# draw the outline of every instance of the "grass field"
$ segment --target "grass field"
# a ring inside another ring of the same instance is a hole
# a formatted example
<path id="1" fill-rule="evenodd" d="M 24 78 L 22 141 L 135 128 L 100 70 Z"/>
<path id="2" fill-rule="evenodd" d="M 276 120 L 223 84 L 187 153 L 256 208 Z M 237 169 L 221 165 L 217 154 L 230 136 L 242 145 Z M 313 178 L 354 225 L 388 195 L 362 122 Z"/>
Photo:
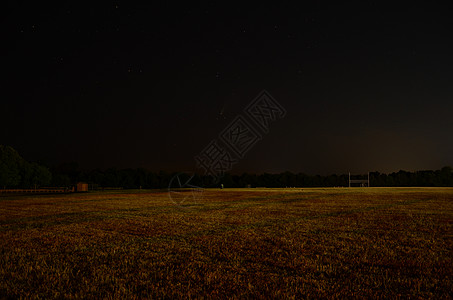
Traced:
<path id="1" fill-rule="evenodd" d="M 78 194 L 0 197 L 0 298 L 164 298 L 275 297 L 281 298 L 320 297 L 379 297 L 452 298 L 453 278 L 452 250 L 453 244 L 453 188 L 340 188 L 336 189 L 243 189 L 206 190 L 195 200 L 189 197 L 182 205 L 176 205 L 170 200 L 166 191 L 128 191 Z"/>

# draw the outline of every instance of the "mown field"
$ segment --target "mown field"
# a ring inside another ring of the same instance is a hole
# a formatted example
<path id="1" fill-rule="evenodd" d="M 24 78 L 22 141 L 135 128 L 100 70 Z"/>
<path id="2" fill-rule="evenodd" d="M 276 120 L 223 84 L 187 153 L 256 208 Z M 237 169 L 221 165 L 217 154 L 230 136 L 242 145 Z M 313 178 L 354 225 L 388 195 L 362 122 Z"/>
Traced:
<path id="1" fill-rule="evenodd" d="M 453 188 L 339 188 L 335 189 L 244 189 L 206 190 L 193 199 L 190 194 L 175 194 L 173 198 L 189 195 L 179 206 L 169 199 L 167 191 L 130 191 L 78 194 L 0 197 L 0 298 L 175 298 L 266 297 L 289 298 L 312 297 L 379 297 L 452 298 L 453 280 L 452 248 L 453 244 Z"/>

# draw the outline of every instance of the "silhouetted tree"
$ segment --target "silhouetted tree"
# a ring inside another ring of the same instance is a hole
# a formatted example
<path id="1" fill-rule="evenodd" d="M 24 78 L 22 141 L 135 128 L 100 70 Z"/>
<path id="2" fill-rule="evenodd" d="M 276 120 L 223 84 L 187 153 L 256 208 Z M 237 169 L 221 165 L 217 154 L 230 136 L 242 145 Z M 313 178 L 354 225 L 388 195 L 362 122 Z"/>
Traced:
<path id="1" fill-rule="evenodd" d="M 20 171 L 21 165 L 25 164 L 24 163 L 23 159 L 18 153 L 18 152 L 11 147 L 7 146 L 0 145 L 0 187 L 16 187 L 20 184 L 21 180 Z"/>
<path id="2" fill-rule="evenodd" d="M 30 163 L 23 159 L 16 150 L 9 146 L 4 146 L 0 145 L 0 186 L 5 187 L 19 187 L 28 188 L 36 186 L 42 186 L 51 184 L 52 174 L 48 169 L 36 163 Z"/>

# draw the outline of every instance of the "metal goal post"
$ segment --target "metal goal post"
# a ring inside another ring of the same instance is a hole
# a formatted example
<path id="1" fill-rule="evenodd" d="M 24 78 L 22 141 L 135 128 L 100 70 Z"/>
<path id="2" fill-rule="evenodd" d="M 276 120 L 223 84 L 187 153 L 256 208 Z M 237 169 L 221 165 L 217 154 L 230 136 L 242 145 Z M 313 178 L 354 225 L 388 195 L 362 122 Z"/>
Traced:
<path id="1" fill-rule="evenodd" d="M 351 173 L 349 172 L 348 182 L 348 186 L 350 187 L 352 186 L 365 187 L 370 187 L 370 178 L 369 173 L 368 171 L 367 179 L 351 179 Z"/>

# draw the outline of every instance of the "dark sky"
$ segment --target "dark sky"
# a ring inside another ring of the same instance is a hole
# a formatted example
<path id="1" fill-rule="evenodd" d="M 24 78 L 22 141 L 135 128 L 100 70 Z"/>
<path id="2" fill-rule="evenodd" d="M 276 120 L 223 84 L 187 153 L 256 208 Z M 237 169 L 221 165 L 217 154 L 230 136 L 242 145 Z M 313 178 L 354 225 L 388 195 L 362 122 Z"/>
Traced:
<path id="1" fill-rule="evenodd" d="M 192 4 L 129 6 L 128 2 L 116 1 L 109 5 L 92 2 L 91 6 L 71 4 L 16 4 L 2 9 L 2 90 L 0 118 L 0 144 L 12 145 L 28 160 L 52 165 L 75 160 L 83 169 L 141 167 L 153 170 L 194 170 L 196 156 L 265 88 L 287 111 L 286 116 L 272 123 L 267 134 L 233 167 L 233 172 L 278 172 L 286 170 L 311 174 L 432 169 L 453 164 L 453 36 L 452 7 L 429 2 L 398 7 L 383 6 L 375 2 L 363 2 L 359 5 L 285 4 L 274 5 Z"/>

